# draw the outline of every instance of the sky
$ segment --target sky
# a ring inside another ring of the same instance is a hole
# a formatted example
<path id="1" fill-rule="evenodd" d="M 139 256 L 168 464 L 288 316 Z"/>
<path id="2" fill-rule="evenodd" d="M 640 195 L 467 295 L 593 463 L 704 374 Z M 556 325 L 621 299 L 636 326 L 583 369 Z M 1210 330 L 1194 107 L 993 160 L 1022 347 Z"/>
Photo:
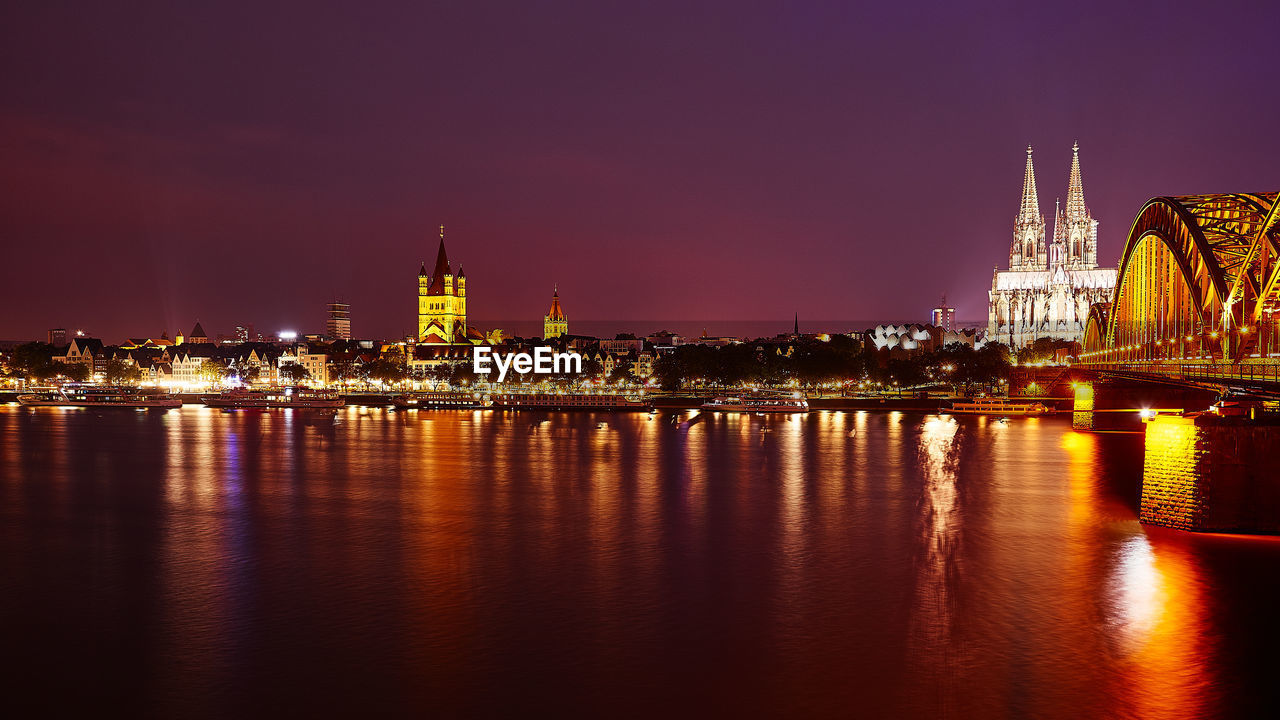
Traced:
<path id="1" fill-rule="evenodd" d="M 1099 259 L 1116 264 L 1135 213 L 1153 195 L 1280 190 L 1280 96 L 1274 90 L 1280 5 L 1273 3 L 1039 3 L 663 2 L 370 2 L 66 3 L 47 0 L 4 4 L 0 18 L 0 339 L 42 338 L 50 327 L 81 328 L 107 341 L 188 330 L 198 318 L 212 336 L 251 322 L 260 331 L 322 332 L 325 304 L 337 296 L 350 303 L 356 336 L 392 337 L 414 332 L 417 270 L 434 258 L 442 223 L 451 261 L 466 268 L 471 322 L 541 319 L 556 284 L 570 321 L 789 319 L 793 317 L 924 321 L 944 292 L 962 320 L 984 321 L 992 268 L 1006 265 L 1028 144 L 1033 145 L 1042 211 L 1051 218 L 1054 198 L 1065 195 L 1073 141 L 1079 140 L 1086 200 L 1099 224 Z"/>

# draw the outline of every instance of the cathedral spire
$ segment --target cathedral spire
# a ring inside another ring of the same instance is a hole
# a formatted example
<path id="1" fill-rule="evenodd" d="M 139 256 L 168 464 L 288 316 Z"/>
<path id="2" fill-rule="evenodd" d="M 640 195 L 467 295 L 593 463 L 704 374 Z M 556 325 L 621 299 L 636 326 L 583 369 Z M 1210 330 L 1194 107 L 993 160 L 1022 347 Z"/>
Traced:
<path id="1" fill-rule="evenodd" d="M 1055 209 L 1053 235 L 1053 242 L 1061 242 L 1065 240 L 1065 231 L 1062 222 L 1062 217 L 1060 203 L 1060 198 L 1055 198 Z"/>
<path id="2" fill-rule="evenodd" d="M 1026 151 L 1027 157 L 1024 178 L 1024 184 L 1022 194 L 1020 212 L 1018 217 L 1019 221 L 1027 223 L 1034 223 L 1042 217 L 1039 210 L 1038 197 L 1032 155 L 1033 149 L 1029 144 Z"/>
<path id="3" fill-rule="evenodd" d="M 1080 146 L 1076 141 L 1073 145 L 1073 158 L 1069 178 L 1068 197 L 1066 205 L 1066 216 L 1072 220 L 1083 218 L 1089 214 L 1085 204 L 1078 152 Z"/>

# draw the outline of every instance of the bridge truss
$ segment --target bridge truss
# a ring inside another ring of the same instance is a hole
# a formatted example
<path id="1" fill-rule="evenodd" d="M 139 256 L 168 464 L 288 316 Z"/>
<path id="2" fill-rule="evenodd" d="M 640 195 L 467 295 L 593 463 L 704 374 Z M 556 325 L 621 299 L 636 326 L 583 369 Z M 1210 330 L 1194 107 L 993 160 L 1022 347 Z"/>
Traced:
<path id="1" fill-rule="evenodd" d="M 1112 303 L 1092 306 L 1086 329 L 1082 362 L 1095 364 L 1202 363 L 1209 364 L 1280 363 L 1280 328 L 1275 317 L 1280 308 L 1280 233 L 1278 192 L 1160 197 L 1149 200 L 1139 212 L 1127 239 Z"/>

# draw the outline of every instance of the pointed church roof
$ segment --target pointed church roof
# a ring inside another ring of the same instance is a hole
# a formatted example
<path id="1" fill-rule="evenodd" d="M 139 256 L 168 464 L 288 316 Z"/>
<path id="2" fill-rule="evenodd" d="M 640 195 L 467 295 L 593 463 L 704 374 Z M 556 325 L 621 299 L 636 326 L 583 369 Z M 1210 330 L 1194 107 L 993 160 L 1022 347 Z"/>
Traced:
<path id="1" fill-rule="evenodd" d="M 444 294 L 444 276 L 451 274 L 447 254 L 445 247 L 442 228 L 436 261 L 431 276 L 431 281 L 427 294 L 436 295 Z"/>
<path id="2" fill-rule="evenodd" d="M 425 262 L 423 262 L 420 268 L 419 277 L 427 277 L 428 275 L 425 266 Z"/>
<path id="3" fill-rule="evenodd" d="M 190 338 L 203 338 L 207 337 L 206 333 L 202 327 L 201 323 L 197 321 L 191 332 L 188 336 Z"/>
<path id="4" fill-rule="evenodd" d="M 1069 221 L 1087 217 L 1088 211 L 1085 202 L 1082 184 L 1081 172 L 1078 153 L 1080 145 L 1076 141 L 1073 145 L 1073 158 L 1069 178 L 1068 196 L 1066 206 L 1066 215 Z"/>
<path id="5" fill-rule="evenodd" d="M 1065 241 L 1065 230 L 1062 225 L 1062 218 L 1060 204 L 1060 199 L 1055 198 L 1055 210 L 1053 234 L 1053 242 Z"/>
<path id="6" fill-rule="evenodd" d="M 553 297 L 550 309 L 547 315 L 547 319 L 555 321 L 565 320 L 566 318 L 561 308 L 558 296 L 558 287 L 553 285 Z"/>
<path id="7" fill-rule="evenodd" d="M 1042 216 L 1039 210 L 1038 197 L 1032 155 L 1033 149 L 1029 144 L 1026 151 L 1027 156 L 1024 174 L 1024 182 L 1018 219 L 1020 222 L 1031 223 L 1042 222 Z"/>

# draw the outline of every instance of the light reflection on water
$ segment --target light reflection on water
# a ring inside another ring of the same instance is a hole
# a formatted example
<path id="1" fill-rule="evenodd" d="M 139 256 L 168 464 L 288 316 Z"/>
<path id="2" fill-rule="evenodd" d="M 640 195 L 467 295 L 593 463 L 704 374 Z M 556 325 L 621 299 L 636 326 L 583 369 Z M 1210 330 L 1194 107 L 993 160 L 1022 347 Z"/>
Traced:
<path id="1" fill-rule="evenodd" d="M 919 528 L 920 545 L 915 563 L 917 574 L 910 617 L 912 674 L 918 677 L 929 677 L 928 686 L 939 711 L 954 709 L 955 684 L 959 675 L 961 645 L 953 640 L 951 629 L 956 602 L 953 593 L 962 526 L 956 472 L 960 442 L 958 436 L 959 424 L 954 418 L 930 415 L 923 421 L 918 444 L 920 478 L 922 483 L 916 522 Z"/>
<path id="2" fill-rule="evenodd" d="M 1244 715 L 1270 679 L 1262 669 L 1280 635 L 1273 610 L 1280 547 L 1274 539 L 1212 538 L 1145 529 L 1135 521 L 1133 484 L 1140 467 L 1139 439 L 1075 434 L 1058 419 L 998 421 L 891 413 L 820 413 L 792 417 L 712 416 L 681 427 L 666 416 L 345 410 L 330 418 L 297 413 L 225 413 L 190 407 L 178 411 L 121 415 L 0 409 L 0 599 L 5 637 L 26 661 L 12 670 L 15 686 L 41 691 L 74 676 L 94 703 L 166 715 L 369 712 L 401 707 L 457 712 L 833 715 L 920 717 L 1168 717 Z"/>

